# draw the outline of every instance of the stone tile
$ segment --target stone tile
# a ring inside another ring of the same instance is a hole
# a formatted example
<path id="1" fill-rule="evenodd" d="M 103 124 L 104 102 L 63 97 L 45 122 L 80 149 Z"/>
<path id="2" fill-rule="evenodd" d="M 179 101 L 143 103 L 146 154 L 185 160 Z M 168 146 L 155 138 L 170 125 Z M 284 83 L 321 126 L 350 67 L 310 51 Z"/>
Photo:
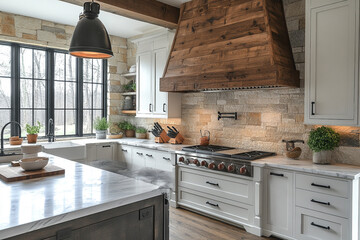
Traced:
<path id="1" fill-rule="evenodd" d="M 0 24 L 0 34 L 3 35 L 9 36 L 13 36 L 17 35 L 15 33 L 15 29 L 14 25 L 8 24 Z"/>
<path id="2" fill-rule="evenodd" d="M 22 38 L 27 39 L 37 40 L 37 36 L 32 34 L 30 34 L 22 33 Z"/>
<path id="3" fill-rule="evenodd" d="M 305 31 L 303 30 L 298 30 L 296 31 L 291 31 L 290 30 L 289 35 L 291 46 L 292 48 L 297 47 L 301 47 L 305 46 Z"/>
<path id="4" fill-rule="evenodd" d="M 41 21 L 42 20 L 33 18 L 17 15 L 15 15 L 15 26 L 18 28 L 23 28 L 28 29 L 37 30 L 41 29 Z"/>
<path id="5" fill-rule="evenodd" d="M 251 113 L 246 113 L 246 124 L 251 125 L 259 125 L 260 127 L 261 123 L 261 113 L 257 112 L 258 113 L 253 112 Z"/>
<path id="6" fill-rule="evenodd" d="M 41 30 L 38 30 L 37 32 L 37 36 L 39 40 L 41 40 L 51 42 L 56 42 L 57 39 L 55 34 L 54 33 Z"/>

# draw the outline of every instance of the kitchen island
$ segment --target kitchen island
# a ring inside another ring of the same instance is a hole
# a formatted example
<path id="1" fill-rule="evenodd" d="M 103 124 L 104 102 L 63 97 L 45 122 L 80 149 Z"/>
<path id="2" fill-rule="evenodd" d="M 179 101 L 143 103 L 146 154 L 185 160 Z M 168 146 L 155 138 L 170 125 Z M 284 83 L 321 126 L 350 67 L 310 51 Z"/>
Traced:
<path id="1" fill-rule="evenodd" d="M 41 155 L 49 157 L 49 163 L 65 169 L 65 175 L 52 176 L 9 183 L 0 181 L 0 239 L 123 239 L 166 239 L 168 230 L 167 203 L 161 191 L 157 186 L 65 159 L 42 153 Z"/>

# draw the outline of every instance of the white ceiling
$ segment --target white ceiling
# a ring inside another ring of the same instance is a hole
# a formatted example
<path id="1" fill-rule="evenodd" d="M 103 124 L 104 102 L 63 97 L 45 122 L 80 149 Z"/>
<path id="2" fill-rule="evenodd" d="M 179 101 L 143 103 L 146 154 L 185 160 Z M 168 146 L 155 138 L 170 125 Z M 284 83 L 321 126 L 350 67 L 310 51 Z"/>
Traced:
<path id="1" fill-rule="evenodd" d="M 0 11 L 41 19 L 53 22 L 75 26 L 78 20 L 78 16 L 82 11 L 82 7 L 57 0 L 0 0 Z M 100 10 L 99 18 L 103 23 L 110 34 L 113 35 L 127 38 L 146 33 L 147 32 L 161 29 L 161 27 L 151 24 L 135 20 L 111 13 Z M 169 4 L 169 5 L 180 6 L 181 3 L 186 2 L 186 0 L 160 0 Z"/>

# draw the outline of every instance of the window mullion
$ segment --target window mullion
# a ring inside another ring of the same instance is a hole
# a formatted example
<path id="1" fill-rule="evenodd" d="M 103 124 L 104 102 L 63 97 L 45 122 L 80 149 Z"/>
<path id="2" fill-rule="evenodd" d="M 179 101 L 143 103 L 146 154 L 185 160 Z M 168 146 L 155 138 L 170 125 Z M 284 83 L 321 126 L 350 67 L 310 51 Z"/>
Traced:
<path id="1" fill-rule="evenodd" d="M 46 126 L 46 136 L 49 128 L 48 123 L 50 118 L 53 119 L 54 123 L 54 127 L 55 127 L 54 110 L 54 68 L 55 70 L 54 61 L 54 51 L 52 50 L 48 50 L 47 53 L 46 69 L 47 73 L 47 90 L 46 99 L 47 97 L 46 104 L 47 113 Z"/>
<path id="2" fill-rule="evenodd" d="M 11 119 L 12 121 L 16 121 L 20 123 L 20 69 L 20 49 L 19 45 L 15 44 L 13 44 L 11 48 L 11 73 L 12 77 L 11 86 Z M 11 129 L 11 134 L 14 136 L 18 135 L 19 137 L 21 134 L 17 127 Z"/>
<path id="3" fill-rule="evenodd" d="M 107 60 L 102 60 L 102 74 L 103 86 L 102 93 L 103 101 L 102 106 L 103 110 L 102 113 L 102 117 L 107 117 Z"/>
<path id="4" fill-rule="evenodd" d="M 77 80 L 76 78 L 77 84 L 77 101 L 76 105 L 77 109 L 77 127 L 76 132 L 78 136 L 83 136 L 83 59 L 79 58 L 77 58 L 76 70 L 77 74 Z"/>

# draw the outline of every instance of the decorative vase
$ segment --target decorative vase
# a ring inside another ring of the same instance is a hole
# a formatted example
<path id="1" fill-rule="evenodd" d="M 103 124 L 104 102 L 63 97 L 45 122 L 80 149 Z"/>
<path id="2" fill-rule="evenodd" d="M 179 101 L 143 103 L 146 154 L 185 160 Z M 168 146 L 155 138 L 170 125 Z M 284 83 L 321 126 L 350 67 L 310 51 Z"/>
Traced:
<path id="1" fill-rule="evenodd" d="M 331 163 L 332 151 L 328 150 L 324 151 L 317 152 L 313 152 L 313 162 L 316 164 L 329 164 Z"/>
<path id="2" fill-rule="evenodd" d="M 136 138 L 139 139 L 146 139 L 146 133 L 136 133 Z"/>
<path id="3" fill-rule="evenodd" d="M 125 136 L 128 137 L 135 137 L 135 130 L 126 130 L 125 132 Z"/>
<path id="4" fill-rule="evenodd" d="M 27 139 L 28 143 L 36 143 L 37 141 L 38 134 L 27 134 Z"/>
<path id="5" fill-rule="evenodd" d="M 96 139 L 106 139 L 106 130 L 96 130 Z"/>

